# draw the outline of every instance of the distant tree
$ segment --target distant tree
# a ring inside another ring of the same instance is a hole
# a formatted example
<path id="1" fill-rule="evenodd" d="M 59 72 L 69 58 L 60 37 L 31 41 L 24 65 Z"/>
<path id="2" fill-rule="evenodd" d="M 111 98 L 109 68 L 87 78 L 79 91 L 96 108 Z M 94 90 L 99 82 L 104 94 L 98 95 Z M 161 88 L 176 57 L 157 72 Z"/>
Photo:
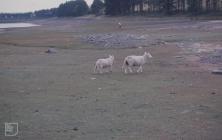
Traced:
<path id="1" fill-rule="evenodd" d="M 104 7 L 104 3 L 100 0 L 94 0 L 91 6 L 91 11 L 92 13 L 97 15 L 101 13 L 101 11 Z"/>
<path id="2" fill-rule="evenodd" d="M 213 7 L 213 11 L 218 11 L 219 10 L 219 6 L 220 0 L 213 0 L 212 3 Z M 222 5 L 222 0 L 221 3 Z"/>
<path id="3" fill-rule="evenodd" d="M 105 0 L 105 13 L 108 15 L 123 15 L 131 13 L 132 10 L 134 10 L 136 2 L 135 0 Z"/>
<path id="4" fill-rule="evenodd" d="M 163 5 L 164 13 L 168 15 L 174 14 L 172 13 L 174 12 L 176 8 L 175 5 L 176 1 L 174 0 L 165 0 L 164 2 L 163 0 Z"/>
<path id="5" fill-rule="evenodd" d="M 120 14 L 118 11 L 119 5 L 118 4 L 118 0 L 105 0 L 105 9 L 106 7 L 105 11 L 106 15 L 116 15 Z"/>
<path id="6" fill-rule="evenodd" d="M 62 17 L 66 17 L 71 16 L 75 17 L 78 16 L 82 16 L 88 13 L 89 9 L 88 5 L 87 4 L 84 0 L 76 0 L 74 1 L 70 1 L 60 5 L 58 8 L 57 12 L 57 16 Z"/>
<path id="7" fill-rule="evenodd" d="M 189 12 L 193 15 L 195 16 L 201 12 L 202 10 L 202 0 L 188 0 L 188 12 Z"/>
<path id="8" fill-rule="evenodd" d="M 56 16 L 57 8 L 53 8 L 51 9 L 47 9 L 36 11 L 34 13 L 35 17 L 40 18 L 44 18 L 55 17 Z"/>

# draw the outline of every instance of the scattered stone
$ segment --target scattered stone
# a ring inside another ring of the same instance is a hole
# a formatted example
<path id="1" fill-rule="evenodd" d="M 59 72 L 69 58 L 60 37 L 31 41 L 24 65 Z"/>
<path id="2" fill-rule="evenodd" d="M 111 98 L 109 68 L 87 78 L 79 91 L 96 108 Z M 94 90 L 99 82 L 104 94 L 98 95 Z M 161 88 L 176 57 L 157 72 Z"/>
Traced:
<path id="1" fill-rule="evenodd" d="M 185 110 L 181 112 L 181 114 L 185 114 L 190 112 L 190 110 Z"/>
<path id="2" fill-rule="evenodd" d="M 192 82 L 190 85 L 189 83 L 189 87 L 192 87 L 193 86 Z"/>
<path id="3" fill-rule="evenodd" d="M 92 80 L 96 80 L 96 78 L 94 77 L 89 78 Z"/>
<path id="4" fill-rule="evenodd" d="M 151 39 L 149 35 L 130 34 L 122 33 L 109 33 L 103 34 L 99 33 L 101 34 L 92 34 L 85 36 L 82 37 L 84 41 L 88 42 L 88 43 L 107 48 L 113 47 L 124 48 L 128 47 L 143 46 L 149 44 Z"/>
<path id="5" fill-rule="evenodd" d="M 216 69 L 218 70 L 214 70 L 213 69 L 212 74 L 215 74 L 222 75 L 222 70 L 220 69 Z"/>
<path id="6" fill-rule="evenodd" d="M 39 88 L 38 86 L 37 90 L 41 90 L 40 86 Z"/>
<path id="7" fill-rule="evenodd" d="M 76 127 L 75 127 L 71 130 L 76 131 L 80 130 Z"/>
<path id="8" fill-rule="evenodd" d="M 57 53 L 57 50 L 54 48 L 50 48 L 46 51 L 45 52 L 45 53 L 49 53 L 49 54 L 53 53 Z"/>
<path id="9" fill-rule="evenodd" d="M 196 111 L 198 112 L 194 112 L 198 115 L 204 114 L 204 113 L 200 111 Z"/>
<path id="10" fill-rule="evenodd" d="M 25 91 L 23 90 L 18 91 L 21 93 L 25 93 Z"/>
<path id="11" fill-rule="evenodd" d="M 213 50 L 208 50 L 210 51 L 202 56 L 201 57 L 200 62 L 204 63 L 217 64 L 222 64 L 222 49 L 217 49 Z M 210 45 L 208 46 L 213 46 L 214 45 Z M 207 47 L 209 48 L 211 47 Z"/>
<path id="12" fill-rule="evenodd" d="M 175 56 L 175 58 L 184 58 L 181 56 Z"/>
<path id="13" fill-rule="evenodd" d="M 39 112 L 38 108 L 36 111 L 35 109 L 35 113 Z"/>

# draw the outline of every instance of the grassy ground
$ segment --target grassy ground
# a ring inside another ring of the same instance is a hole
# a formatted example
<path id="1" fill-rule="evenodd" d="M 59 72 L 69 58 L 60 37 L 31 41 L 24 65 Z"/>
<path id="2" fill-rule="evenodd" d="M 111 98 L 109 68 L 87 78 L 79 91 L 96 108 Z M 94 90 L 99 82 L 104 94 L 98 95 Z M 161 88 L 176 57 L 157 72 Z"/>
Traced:
<path id="1" fill-rule="evenodd" d="M 213 30 L 210 22 L 202 26 L 202 21 L 192 21 L 188 19 L 127 17 L 119 18 L 103 18 L 55 19 L 32 21 L 43 26 L 24 29 L 9 29 L 0 33 L 0 116 L 0 139 L 46 140 L 50 139 L 67 140 L 109 140 L 113 139 L 120 140 L 179 140 L 220 140 L 222 136 L 222 114 L 221 110 L 222 102 L 221 75 L 211 75 L 209 68 L 221 66 L 217 64 L 206 64 L 200 63 L 198 58 L 203 54 L 194 52 L 177 46 L 177 43 L 193 43 L 197 42 L 221 44 L 222 30 Z M 142 48 L 133 48 L 115 49 L 98 47 L 84 41 L 81 37 L 90 34 L 120 33 L 118 32 L 132 34 L 149 34 L 154 42 L 160 39 L 168 43 L 159 46 L 151 43 Z M 154 57 L 145 65 L 143 74 L 132 74 L 126 75 L 121 72 L 121 68 L 124 57 L 130 54 L 141 54 L 145 51 L 150 51 Z M 109 54 L 114 54 L 116 59 L 113 72 L 100 75 L 93 74 L 93 66 L 96 60 Z M 4 122 L 19 122 L 19 134 L 15 137 L 4 137 Z M 58 52 L 54 54 L 44 53 L 48 47 L 57 47 Z M 121 31 L 116 26 L 116 22 L 120 20 L 125 25 Z"/>

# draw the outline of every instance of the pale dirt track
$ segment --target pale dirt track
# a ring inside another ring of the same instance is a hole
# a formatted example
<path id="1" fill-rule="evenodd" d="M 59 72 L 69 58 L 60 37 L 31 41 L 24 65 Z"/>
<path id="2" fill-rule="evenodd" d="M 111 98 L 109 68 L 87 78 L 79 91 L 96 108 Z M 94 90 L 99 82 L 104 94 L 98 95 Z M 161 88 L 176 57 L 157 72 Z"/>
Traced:
<path id="1" fill-rule="evenodd" d="M 2 31 L 0 37 L 0 140 L 7 140 L 41 140 L 71 140 L 164 140 L 222 140 L 222 92 L 222 76 L 211 74 L 211 70 L 221 66 L 220 62 L 212 64 L 207 61 L 202 63 L 201 59 L 211 55 L 221 47 L 222 33 L 220 29 L 215 30 L 216 25 L 208 26 L 215 22 L 203 21 L 191 21 L 187 19 L 156 19 L 128 17 L 120 18 L 102 18 L 93 19 L 89 18 L 73 19 L 56 19 L 33 21 L 43 26 L 25 29 L 13 29 Z M 114 33 L 141 35 L 147 34 L 151 43 L 146 44 L 132 48 L 105 48 L 100 44 L 93 45 L 83 39 L 90 34 L 108 34 L 116 35 Z M 144 68 L 144 73 L 125 75 L 120 71 L 124 57 L 130 54 L 141 54 L 148 50 L 152 53 L 153 57 Z M 94 63 L 97 58 L 105 57 L 109 54 L 114 54 L 116 59 L 113 74 L 96 75 L 92 73 Z M 15 137 L 4 137 L 4 122 L 19 122 L 19 135 Z M 51 46 L 57 47 L 58 52 L 54 54 L 43 53 Z M 115 27 L 115 22 L 121 19 L 125 26 L 121 31 Z M 169 29 L 169 25 L 174 27 Z"/>

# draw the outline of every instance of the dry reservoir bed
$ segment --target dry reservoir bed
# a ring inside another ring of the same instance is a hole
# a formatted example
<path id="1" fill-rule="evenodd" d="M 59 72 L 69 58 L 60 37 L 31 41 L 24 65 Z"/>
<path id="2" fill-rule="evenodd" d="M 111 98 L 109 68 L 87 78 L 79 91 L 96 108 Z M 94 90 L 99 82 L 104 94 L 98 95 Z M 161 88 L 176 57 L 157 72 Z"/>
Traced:
<path id="1" fill-rule="evenodd" d="M 55 19 L 32 21 L 42 26 L 22 29 L 9 29 L 1 31 L 0 38 L 0 124 L 0 139 L 23 139 L 46 140 L 50 139 L 79 140 L 133 140 L 137 139 L 142 140 L 150 139 L 155 140 L 220 140 L 222 136 L 221 132 L 222 128 L 222 97 L 221 76 L 212 74 L 211 70 L 221 67 L 221 44 L 222 32 L 217 21 L 191 21 L 185 18 L 181 19 L 161 18 L 138 18 L 134 17 L 114 18 L 97 18 L 86 17 L 74 19 Z M 133 74 L 125 75 L 121 70 L 124 57 L 130 54 L 142 55 L 144 51 L 150 51 L 153 56 L 144 67 L 144 72 L 140 74 Z M 113 54 L 116 58 L 113 72 L 100 75 L 93 74 L 93 67 L 96 59 L 108 56 L 108 54 Z M 19 134 L 14 137 L 4 137 L 4 122 L 19 122 Z M 114 25 L 119 19 L 125 27 L 120 30 Z M 58 52 L 50 54 L 44 52 L 50 47 L 54 47 Z M 86 37 L 94 35 L 90 42 Z M 112 36 L 102 38 L 101 34 Z M 127 37 L 120 38 L 125 34 L 132 35 Z M 145 42 L 145 44 L 137 44 L 137 42 Z M 107 42 L 110 46 L 104 46 Z M 115 41 L 118 36 L 117 44 Z M 97 41 L 98 35 L 100 41 Z M 132 43 L 127 41 L 135 41 Z M 133 44 L 135 46 L 127 46 Z"/>

